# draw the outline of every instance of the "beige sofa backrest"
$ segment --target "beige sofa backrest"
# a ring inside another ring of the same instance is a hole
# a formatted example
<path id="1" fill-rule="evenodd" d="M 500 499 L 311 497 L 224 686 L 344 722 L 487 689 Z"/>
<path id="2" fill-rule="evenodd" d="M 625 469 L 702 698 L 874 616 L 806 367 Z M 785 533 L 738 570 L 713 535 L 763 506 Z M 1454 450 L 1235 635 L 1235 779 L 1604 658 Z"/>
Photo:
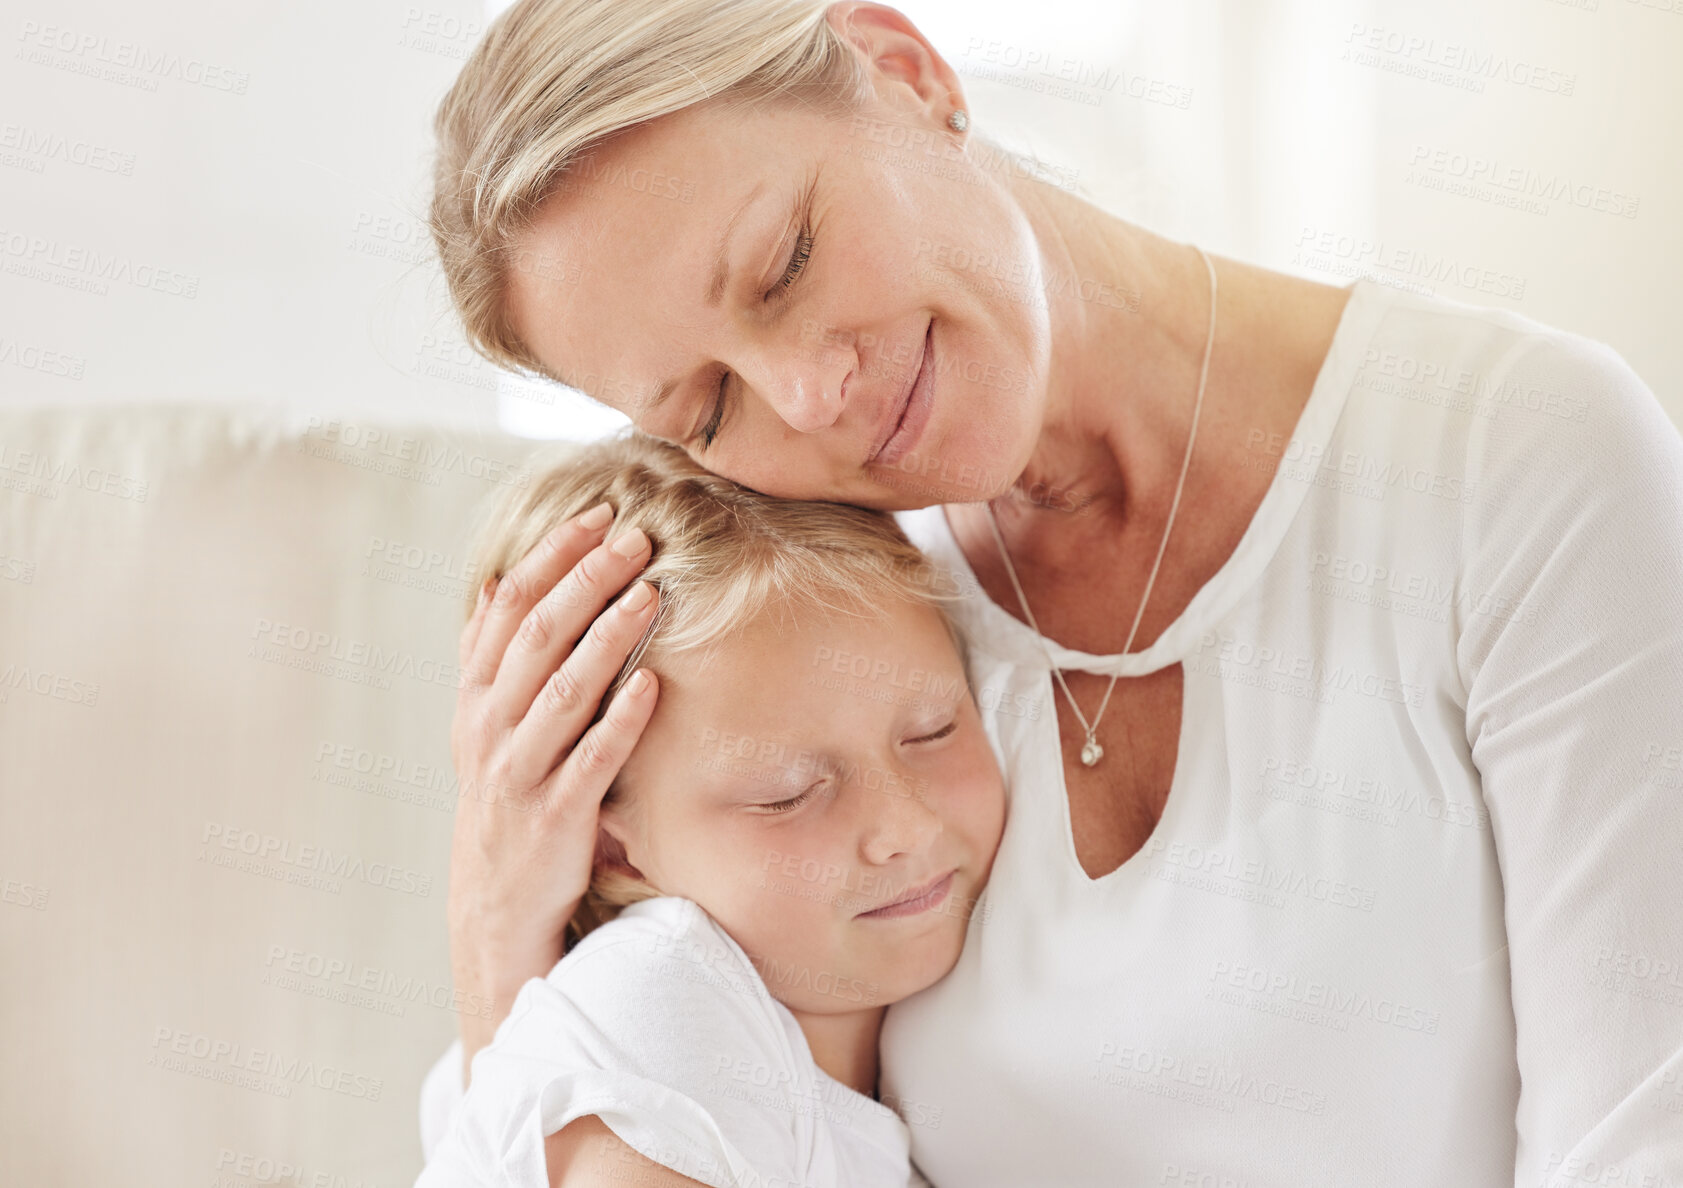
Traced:
<path id="1" fill-rule="evenodd" d="M 407 1185 L 418 1173 L 417 1092 L 422 1075 L 456 1030 L 456 1011 L 481 1006 L 452 998 L 443 918 L 454 784 L 448 740 L 473 515 L 499 483 L 520 482 L 532 443 L 500 435 L 315 421 L 291 426 L 260 412 L 156 407 L 0 411 L 0 1036 L 8 1075 L 0 1079 L 0 1184 Z"/>

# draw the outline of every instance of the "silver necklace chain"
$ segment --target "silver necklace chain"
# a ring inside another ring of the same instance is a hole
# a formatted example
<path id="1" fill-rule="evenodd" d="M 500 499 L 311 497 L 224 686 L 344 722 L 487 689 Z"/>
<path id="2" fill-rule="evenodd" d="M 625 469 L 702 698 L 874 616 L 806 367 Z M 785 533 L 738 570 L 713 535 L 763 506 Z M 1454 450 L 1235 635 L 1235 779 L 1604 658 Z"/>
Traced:
<path id="1" fill-rule="evenodd" d="M 1100 706 L 1092 722 L 1087 721 L 1052 656 L 1030 608 L 1008 552 L 991 503 L 985 504 L 991 529 L 1007 573 L 1025 617 L 1046 657 L 1052 673 L 1084 731 L 1085 741 L 1080 753 L 1082 764 L 1091 768 L 1104 756 L 1104 749 L 1096 739 L 1097 726 L 1105 711 L 1119 676 L 1113 675 Z M 1142 619 L 1177 513 L 1193 448 L 1206 385 L 1216 320 L 1217 279 L 1213 264 L 1201 247 L 1193 245 L 1205 263 L 1210 279 L 1210 319 L 1191 428 L 1165 531 L 1147 581 L 1144 593 L 1122 652 L 1127 655 Z"/>

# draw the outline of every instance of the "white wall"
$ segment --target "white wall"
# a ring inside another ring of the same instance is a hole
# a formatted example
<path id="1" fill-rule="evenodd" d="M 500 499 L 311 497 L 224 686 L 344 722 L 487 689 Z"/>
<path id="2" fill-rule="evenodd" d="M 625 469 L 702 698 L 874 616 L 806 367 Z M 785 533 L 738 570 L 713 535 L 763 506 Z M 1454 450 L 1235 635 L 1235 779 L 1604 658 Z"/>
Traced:
<path id="1" fill-rule="evenodd" d="M 478 0 L 238 5 L 182 0 L 138 6 L 110 0 L 8 2 L 0 29 L 0 265 L 0 341 L 69 357 L 75 377 L 0 361 L 2 398 L 61 402 L 184 399 L 272 404 L 298 412 L 489 422 L 495 379 L 454 356 L 447 294 L 427 252 L 423 223 L 430 113 L 484 22 Z M 70 287 L 109 263 L 115 273 L 92 293 Z M 113 64 L 143 53 L 164 63 L 155 73 Z M 118 173 L 75 163 L 90 150 Z"/>
<path id="2" fill-rule="evenodd" d="M 1614 344 L 1683 423 L 1683 356 L 1671 327 L 1683 305 L 1683 157 L 1675 120 L 1683 105 L 1683 0 L 1227 0 L 1169 4 L 907 0 L 902 5 L 962 72 L 978 125 L 1051 161 L 1097 202 L 1161 232 L 1269 266 L 1333 280 L 1360 272 L 1522 312 Z M 500 422 L 536 435 L 590 435 L 615 422 L 543 389 L 516 397 L 460 345 L 421 227 L 432 109 L 485 18 L 481 0 L 234 6 L 182 0 L 136 8 L 110 0 L 6 2 L 0 107 L 0 399 L 59 402 L 181 398 L 278 404 L 299 414 L 410 417 L 469 424 Z M 1632 218 L 1557 196 L 1528 209 L 1502 205 L 1497 184 L 1454 193 L 1475 158 L 1499 172 L 1632 211 Z M 124 41 L 186 68 L 162 76 L 109 67 Z M 70 287 L 107 262 L 119 272 L 96 293 Z M 1520 84 L 1518 64 L 1542 69 L 1543 88 Z M 1045 90 L 1061 76 L 1079 80 L 1061 94 Z M 91 152 L 114 173 L 70 159 Z"/>
<path id="3" fill-rule="evenodd" d="M 1605 340 L 1627 356 L 1677 422 L 1683 423 L 1683 352 L 1673 326 L 1683 307 L 1683 71 L 1683 0 L 1346 0 L 1233 0 L 1227 3 L 1092 5 L 1093 10 L 1126 14 L 1091 21 L 1085 5 L 909 1 L 905 6 L 962 72 L 977 122 L 1069 170 L 1096 203 L 1165 234 L 1283 271 L 1343 283 L 1356 273 L 1502 308 Z M 1062 76 L 1101 80 L 1060 96 L 1030 90 Z M 1573 195 L 1508 206 L 1529 185 Z M 1520 85 L 1521 65 L 1541 68 L 1537 86 Z M 1014 66 L 1035 53 L 1047 67 Z"/>

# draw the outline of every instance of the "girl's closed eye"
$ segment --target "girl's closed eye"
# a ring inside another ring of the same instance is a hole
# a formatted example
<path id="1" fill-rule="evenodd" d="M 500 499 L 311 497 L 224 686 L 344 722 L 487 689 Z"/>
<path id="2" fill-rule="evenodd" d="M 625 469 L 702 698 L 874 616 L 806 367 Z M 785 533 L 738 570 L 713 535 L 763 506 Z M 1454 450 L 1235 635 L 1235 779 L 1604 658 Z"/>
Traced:
<path id="1" fill-rule="evenodd" d="M 824 789 L 826 781 L 821 780 L 811 785 L 796 796 L 780 801 L 756 804 L 751 807 L 765 813 L 774 814 L 787 813 L 799 808 Z M 906 740 L 911 744 L 920 744 L 937 742 L 952 735 L 957 727 L 957 719 L 953 718 L 944 726 L 930 733 Z"/>
<path id="2" fill-rule="evenodd" d="M 911 743 L 925 743 L 938 741 L 949 736 L 956 730 L 957 722 L 956 718 L 949 722 L 943 727 L 931 733 L 907 740 Z"/>
<path id="3" fill-rule="evenodd" d="M 797 808 L 804 804 L 820 791 L 823 786 L 823 780 L 813 784 L 796 796 L 783 801 L 759 804 L 754 807 L 771 813 L 785 813 Z"/>

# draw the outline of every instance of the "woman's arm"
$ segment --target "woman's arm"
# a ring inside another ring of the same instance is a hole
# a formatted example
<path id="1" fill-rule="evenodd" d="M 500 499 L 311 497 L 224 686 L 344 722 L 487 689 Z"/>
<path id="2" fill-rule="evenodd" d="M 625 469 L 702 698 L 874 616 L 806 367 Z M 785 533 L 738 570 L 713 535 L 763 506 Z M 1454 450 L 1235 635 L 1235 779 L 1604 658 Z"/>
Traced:
<path id="1" fill-rule="evenodd" d="M 590 726 L 596 707 L 655 611 L 658 596 L 643 582 L 604 614 L 609 599 L 641 571 L 650 556 L 647 538 L 635 529 L 605 543 L 607 517 L 586 512 L 555 530 L 481 599 L 460 640 L 461 683 L 452 730 L 452 753 L 460 788 L 452 845 L 448 910 L 454 984 L 465 997 L 490 1003 L 489 1013 L 460 1015 L 463 1085 L 470 1079 L 472 1055 L 489 1042 L 523 982 L 546 975 L 562 954 L 562 931 L 588 885 L 596 842 L 599 803 L 649 720 L 658 694 L 652 674 L 628 682 L 600 721 Z"/>
<path id="2" fill-rule="evenodd" d="M 1683 442 L 1650 392 L 1616 353 L 1586 340 L 1545 339 L 1529 348 L 1511 377 L 1525 388 L 1586 399 L 1583 421 L 1511 404 L 1475 431 L 1467 477 L 1477 494 L 1467 511 L 1458 662 L 1466 691 L 1467 739 L 1481 779 L 1502 879 L 1520 1083 L 1516 1185 L 1570 1185 L 1617 1167 L 1621 1183 L 1675 1183 L 1683 1179 L 1683 753 Z"/>
<path id="3" fill-rule="evenodd" d="M 544 1150 L 551 1188 L 707 1188 L 700 1183 L 647 1158 L 624 1142 L 598 1116 L 590 1115 L 577 1119 L 547 1137 Z"/>

